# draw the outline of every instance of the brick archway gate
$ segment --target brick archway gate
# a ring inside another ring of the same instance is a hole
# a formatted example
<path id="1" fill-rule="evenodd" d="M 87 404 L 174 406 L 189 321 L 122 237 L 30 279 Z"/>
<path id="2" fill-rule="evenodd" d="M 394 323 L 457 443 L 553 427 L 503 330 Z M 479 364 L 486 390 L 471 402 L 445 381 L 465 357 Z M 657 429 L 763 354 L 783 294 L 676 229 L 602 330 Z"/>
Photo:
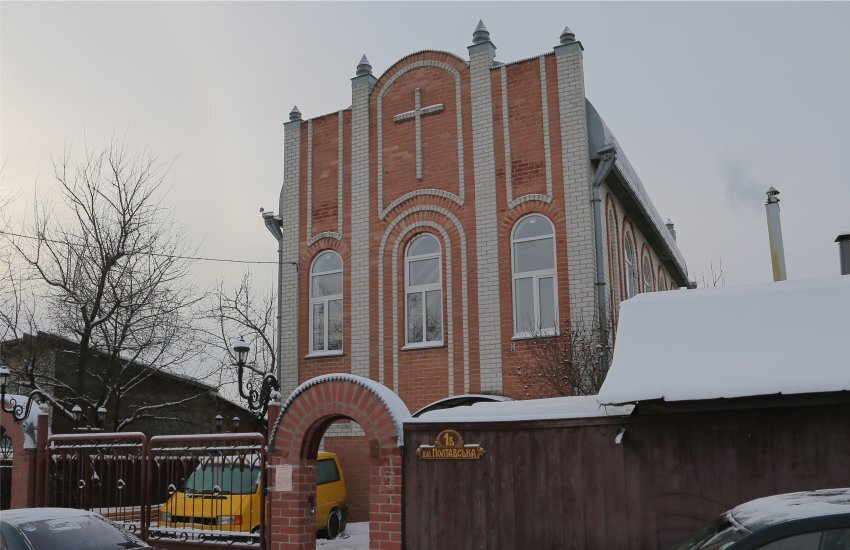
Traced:
<path id="1" fill-rule="evenodd" d="M 370 445 L 370 549 L 402 549 L 402 468 L 403 422 L 410 417 L 409 411 L 400 398 L 388 388 L 370 379 L 348 374 L 332 374 L 314 378 L 299 386 L 283 404 L 274 426 L 269 445 L 269 460 L 271 475 L 269 480 L 270 504 L 270 549 L 275 550 L 311 550 L 315 548 L 316 530 L 312 509 L 316 496 L 316 457 L 323 434 L 333 422 L 342 419 L 352 420 L 363 428 Z"/>

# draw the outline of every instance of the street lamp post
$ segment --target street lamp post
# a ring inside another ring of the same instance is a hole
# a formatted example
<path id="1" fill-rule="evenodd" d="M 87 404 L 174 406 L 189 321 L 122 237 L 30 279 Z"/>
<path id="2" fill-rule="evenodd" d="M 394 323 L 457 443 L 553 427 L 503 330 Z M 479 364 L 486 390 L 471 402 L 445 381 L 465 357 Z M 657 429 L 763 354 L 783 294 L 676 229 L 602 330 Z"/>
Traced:
<path id="1" fill-rule="evenodd" d="M 261 416 L 265 415 L 273 391 L 278 393 L 280 389 L 279 381 L 273 373 L 266 373 L 263 378 L 260 388 L 258 390 L 252 381 L 248 381 L 243 390 L 243 377 L 250 346 L 241 338 L 233 342 L 232 347 L 236 355 L 237 360 L 236 365 L 238 368 L 238 384 L 240 396 L 247 401 L 248 408 L 253 411 L 259 411 Z"/>
<path id="2" fill-rule="evenodd" d="M 35 389 L 28 394 L 26 404 L 18 403 L 15 397 L 9 397 L 9 406 L 7 409 L 6 400 L 6 387 L 10 372 L 8 368 L 4 366 L 0 366 L 0 405 L 3 411 L 12 415 L 14 421 L 20 423 L 29 416 L 34 401 L 40 404 L 46 401 L 47 397 L 42 391 Z"/>

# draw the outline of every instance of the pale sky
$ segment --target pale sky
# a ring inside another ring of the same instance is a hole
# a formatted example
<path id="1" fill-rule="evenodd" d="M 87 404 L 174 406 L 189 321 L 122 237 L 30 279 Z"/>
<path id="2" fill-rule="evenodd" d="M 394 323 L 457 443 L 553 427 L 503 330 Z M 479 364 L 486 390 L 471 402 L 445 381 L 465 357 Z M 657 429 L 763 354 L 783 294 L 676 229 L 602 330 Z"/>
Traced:
<path id="1" fill-rule="evenodd" d="M 20 220 L 37 184 L 41 191 L 53 187 L 51 156 L 60 154 L 66 141 L 99 148 L 115 133 L 173 164 L 167 180 L 179 223 L 199 245 L 199 255 L 238 259 L 276 261 L 276 243 L 260 222 L 259 207 L 276 211 L 283 170 L 283 123 L 296 103 L 306 119 L 350 106 L 350 79 L 362 54 L 368 55 L 377 77 L 400 57 L 421 49 L 442 49 L 464 56 L 479 18 L 483 19 L 497 48 L 497 60 L 507 62 L 551 51 L 566 24 L 583 44 L 587 94 L 620 142 L 662 216 L 674 220 L 691 277 L 700 283 L 710 264 L 722 263 L 728 285 L 772 280 L 763 201 L 769 185 L 779 189 L 789 279 L 838 275 L 837 233 L 850 230 L 850 185 L 847 174 L 850 83 L 850 3 L 287 3 L 4 3 L 0 4 L 0 163 L 5 163 L 1 186 L 22 194 L 10 214 Z M 205 287 L 221 274 L 234 282 L 245 266 L 200 262 L 193 275 Z M 274 265 L 252 266 L 258 284 L 271 285 Z"/>

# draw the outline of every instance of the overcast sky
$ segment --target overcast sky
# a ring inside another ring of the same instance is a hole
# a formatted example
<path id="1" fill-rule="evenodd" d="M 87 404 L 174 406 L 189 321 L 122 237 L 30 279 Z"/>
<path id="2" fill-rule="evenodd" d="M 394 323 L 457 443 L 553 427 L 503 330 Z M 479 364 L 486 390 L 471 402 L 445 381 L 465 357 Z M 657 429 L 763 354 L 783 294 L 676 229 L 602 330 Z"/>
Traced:
<path id="1" fill-rule="evenodd" d="M 276 210 L 283 169 L 283 123 L 295 103 L 307 118 L 350 106 L 350 79 L 363 52 L 368 56 L 377 76 L 404 55 L 425 48 L 447 50 L 465 57 L 478 19 L 483 19 L 497 48 L 497 60 L 507 62 L 551 51 L 566 24 L 583 43 L 587 93 L 624 148 L 662 216 L 673 219 L 692 278 L 701 283 L 711 264 L 722 263 L 727 284 L 770 281 L 771 277 L 763 194 L 770 185 L 779 188 L 789 279 L 838 275 L 837 233 L 850 229 L 850 183 L 847 172 L 850 84 L 850 3 L 313 3 L 4 3 L 0 4 L 0 162 L 6 162 L 1 185 L 22 195 L 11 212 L 19 221 L 37 184 L 42 191 L 53 187 L 50 157 L 61 153 L 66 142 L 100 147 L 115 133 L 173 164 L 167 180 L 177 217 L 204 256 L 274 262 L 277 245 L 260 222 L 259 207 Z M 204 287 L 221 275 L 235 281 L 245 266 L 201 262 L 194 272 Z M 271 285 L 274 265 L 257 265 L 252 268 L 259 283 Z"/>

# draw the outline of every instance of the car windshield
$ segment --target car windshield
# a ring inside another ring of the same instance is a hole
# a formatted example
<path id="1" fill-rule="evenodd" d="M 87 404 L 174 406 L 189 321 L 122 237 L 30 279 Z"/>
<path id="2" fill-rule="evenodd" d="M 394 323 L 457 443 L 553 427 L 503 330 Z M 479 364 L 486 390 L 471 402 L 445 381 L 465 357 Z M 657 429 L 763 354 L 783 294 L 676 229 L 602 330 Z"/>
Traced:
<path id="1" fill-rule="evenodd" d="M 260 470 L 258 467 L 250 467 L 238 464 L 208 464 L 199 466 L 189 477 L 185 486 L 185 492 L 190 493 L 248 494 L 253 494 L 257 488 Z"/>
<path id="2" fill-rule="evenodd" d="M 101 550 L 115 548 L 150 548 L 135 536 L 97 516 L 91 515 L 75 515 L 35 521 L 18 524 L 18 528 L 35 550 L 65 548 L 73 548 L 77 550 Z"/>
<path id="3" fill-rule="evenodd" d="M 750 534 L 747 530 L 729 519 L 728 515 L 724 514 L 702 529 L 687 539 L 675 545 L 672 550 L 721 550 L 726 548 L 735 542 Z"/>

